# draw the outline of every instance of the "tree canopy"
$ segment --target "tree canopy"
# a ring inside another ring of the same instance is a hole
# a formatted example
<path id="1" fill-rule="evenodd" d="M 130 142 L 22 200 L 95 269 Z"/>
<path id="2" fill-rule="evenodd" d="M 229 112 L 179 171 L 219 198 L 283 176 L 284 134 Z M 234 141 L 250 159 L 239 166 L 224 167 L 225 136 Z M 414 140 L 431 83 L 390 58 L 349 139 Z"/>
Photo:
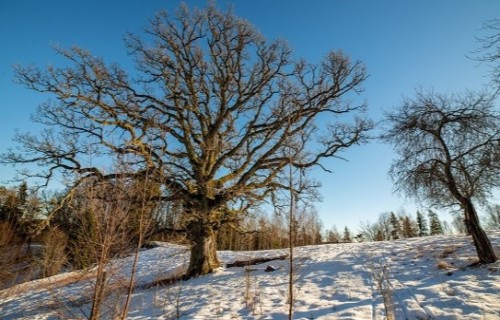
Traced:
<path id="1" fill-rule="evenodd" d="M 104 60 L 79 47 L 57 50 L 69 63 L 69 67 L 16 67 L 16 79 L 30 89 L 50 94 L 56 99 L 40 106 L 35 119 L 49 127 L 40 135 L 22 134 L 17 137 L 22 150 L 4 155 L 4 161 L 12 163 L 39 163 L 48 170 L 33 175 L 49 179 L 57 172 L 78 174 L 74 187 L 87 178 L 108 179 L 149 177 L 162 185 L 162 195 L 157 200 L 181 202 L 186 215 L 186 230 L 193 247 L 188 277 L 209 272 L 218 266 L 213 237 L 221 225 L 237 217 L 245 208 L 270 198 L 280 189 L 287 188 L 285 170 L 288 165 L 303 170 L 322 166 L 321 159 L 337 156 L 340 151 L 361 142 L 372 124 L 360 116 L 365 107 L 345 98 L 352 93 L 359 94 L 367 74 L 361 61 L 353 61 L 341 51 L 328 52 L 318 65 L 294 57 L 284 40 L 268 41 L 247 22 L 228 12 L 221 12 L 212 5 L 203 10 L 191 10 L 184 6 L 173 16 L 165 12 L 158 13 L 143 36 L 128 35 L 125 44 L 136 64 L 136 73 L 130 74 L 116 64 L 106 64 Z M 119 163 L 115 168 L 103 170 L 103 163 L 108 165 L 110 159 Z"/>

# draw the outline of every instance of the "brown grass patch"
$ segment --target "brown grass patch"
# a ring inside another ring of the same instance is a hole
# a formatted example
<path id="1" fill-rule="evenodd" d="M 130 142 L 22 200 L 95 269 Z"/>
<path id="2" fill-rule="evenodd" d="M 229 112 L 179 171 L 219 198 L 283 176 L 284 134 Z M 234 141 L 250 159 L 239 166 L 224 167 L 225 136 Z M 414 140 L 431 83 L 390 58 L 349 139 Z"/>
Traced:
<path id="1" fill-rule="evenodd" d="M 448 270 L 452 269 L 452 266 L 450 264 L 443 260 L 439 260 L 436 266 L 438 268 L 436 269 L 444 270 Z"/>
<path id="2" fill-rule="evenodd" d="M 450 247 L 445 247 L 441 253 L 440 252 L 439 258 L 443 259 L 448 257 L 456 252 L 457 248 L 458 247 L 452 246 L 448 246 Z"/>

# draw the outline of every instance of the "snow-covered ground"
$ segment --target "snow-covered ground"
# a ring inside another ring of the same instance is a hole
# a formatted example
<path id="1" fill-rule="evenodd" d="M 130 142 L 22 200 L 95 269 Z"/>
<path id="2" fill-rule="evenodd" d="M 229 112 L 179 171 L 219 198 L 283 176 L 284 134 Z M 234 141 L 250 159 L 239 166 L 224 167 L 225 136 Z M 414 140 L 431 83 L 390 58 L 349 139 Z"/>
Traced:
<path id="1" fill-rule="evenodd" d="M 470 267 L 476 261 L 475 251 L 470 239 L 464 236 L 438 236 L 395 241 L 353 244 L 334 244 L 296 248 L 296 257 L 294 319 L 386 319 L 386 312 L 393 312 L 396 319 L 500 319 L 500 262 L 488 266 Z M 181 274 L 186 266 L 189 254 L 184 247 L 162 243 L 159 247 L 141 251 L 136 288 L 127 319 L 287 319 L 288 265 L 287 260 L 277 260 L 255 266 L 222 268 L 209 275 L 168 285 L 150 287 L 153 282 Z M 0 292 L 0 319 L 54 319 L 85 318 L 89 311 L 93 283 L 91 275 L 74 272 L 26 283 Z M 114 290 L 103 307 L 103 319 L 112 318 L 112 313 L 118 311 L 125 295 L 122 289 L 132 265 L 132 257 L 118 260 L 109 270 Z M 278 257 L 286 253 L 286 249 L 254 252 L 219 252 L 219 258 L 225 264 L 252 258 Z M 493 232 L 488 234 L 499 254 L 500 232 Z M 277 267 L 275 272 L 264 272 L 268 265 Z M 389 306 L 386 311 L 384 299 Z"/>

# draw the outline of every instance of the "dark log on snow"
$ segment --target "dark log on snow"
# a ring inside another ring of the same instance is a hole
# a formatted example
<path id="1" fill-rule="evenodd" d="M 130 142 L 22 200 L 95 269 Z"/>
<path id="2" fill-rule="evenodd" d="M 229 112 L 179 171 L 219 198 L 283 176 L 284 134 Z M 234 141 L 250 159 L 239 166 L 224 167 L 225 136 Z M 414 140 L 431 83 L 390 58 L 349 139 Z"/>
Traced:
<path id="1" fill-rule="evenodd" d="M 282 256 L 267 258 L 258 258 L 247 260 L 238 260 L 233 263 L 229 263 L 225 266 L 228 268 L 235 267 L 243 267 L 247 266 L 260 264 L 276 260 L 285 260 L 287 257 L 287 255 L 282 255 Z"/>

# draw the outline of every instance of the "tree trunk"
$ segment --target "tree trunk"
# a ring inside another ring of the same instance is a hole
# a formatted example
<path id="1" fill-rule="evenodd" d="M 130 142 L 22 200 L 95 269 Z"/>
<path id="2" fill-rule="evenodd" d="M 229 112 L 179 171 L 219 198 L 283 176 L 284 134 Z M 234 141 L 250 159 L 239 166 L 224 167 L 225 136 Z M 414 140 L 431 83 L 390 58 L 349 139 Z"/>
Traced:
<path id="1" fill-rule="evenodd" d="M 473 204 L 468 198 L 464 205 L 464 209 L 466 225 L 469 232 L 473 239 L 474 245 L 476 249 L 480 264 L 481 263 L 494 263 L 497 259 L 496 255 L 490 242 L 486 234 L 482 228 L 481 228 L 477 214 Z"/>
<path id="2" fill-rule="evenodd" d="M 106 288 L 107 275 L 101 262 L 99 262 L 98 270 L 93 296 L 91 311 L 89 318 L 91 320 L 97 320 L 101 318 L 100 309 L 104 301 L 104 296 L 105 296 L 104 292 Z"/>
<path id="3" fill-rule="evenodd" d="M 188 238 L 192 243 L 189 266 L 184 278 L 187 279 L 210 273 L 216 268 L 221 267 L 217 257 L 217 233 L 214 227 L 210 224 L 203 221 L 191 221 L 187 227 L 187 234 Z"/>

